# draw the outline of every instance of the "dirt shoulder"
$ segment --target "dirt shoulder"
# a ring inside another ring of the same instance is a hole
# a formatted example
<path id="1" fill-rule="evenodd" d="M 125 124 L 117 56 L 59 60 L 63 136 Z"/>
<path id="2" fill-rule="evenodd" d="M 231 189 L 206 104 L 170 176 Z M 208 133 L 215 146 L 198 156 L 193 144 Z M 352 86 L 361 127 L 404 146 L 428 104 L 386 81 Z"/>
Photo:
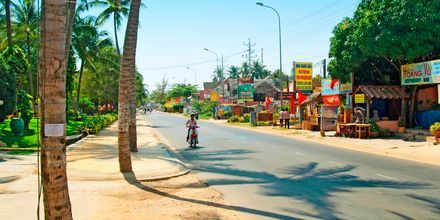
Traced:
<path id="1" fill-rule="evenodd" d="M 276 135 L 325 145 L 335 147 L 358 151 L 385 156 L 436 165 L 440 165 L 440 145 L 434 145 L 431 143 L 416 141 L 405 141 L 401 139 L 365 139 L 349 138 L 329 136 L 323 137 L 320 136 L 319 132 L 299 130 L 290 129 L 268 126 L 252 127 L 248 124 L 241 124 L 227 123 L 226 120 L 203 120 L 207 122 L 240 128 L 268 134 Z M 326 133 L 331 135 L 331 132 Z"/>

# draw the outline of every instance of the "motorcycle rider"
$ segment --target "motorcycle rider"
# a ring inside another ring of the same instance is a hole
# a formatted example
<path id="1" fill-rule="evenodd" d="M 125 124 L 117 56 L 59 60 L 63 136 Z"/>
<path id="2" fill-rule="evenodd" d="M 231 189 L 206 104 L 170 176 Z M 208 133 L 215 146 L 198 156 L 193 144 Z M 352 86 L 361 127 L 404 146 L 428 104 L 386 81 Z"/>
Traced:
<path id="1" fill-rule="evenodd" d="M 191 129 L 193 126 L 197 126 L 197 120 L 195 118 L 195 114 L 193 113 L 191 113 L 190 117 L 191 117 L 186 123 L 186 127 L 188 128 L 186 140 L 187 142 L 189 141 L 189 137 Z M 195 143 L 198 143 L 198 139 L 197 142 Z"/>

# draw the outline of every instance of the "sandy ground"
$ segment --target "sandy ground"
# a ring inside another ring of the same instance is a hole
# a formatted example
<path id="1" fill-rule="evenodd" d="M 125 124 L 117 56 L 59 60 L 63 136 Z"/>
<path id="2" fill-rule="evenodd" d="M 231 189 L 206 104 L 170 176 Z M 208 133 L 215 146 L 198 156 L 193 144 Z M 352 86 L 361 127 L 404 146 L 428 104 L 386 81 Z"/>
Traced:
<path id="1" fill-rule="evenodd" d="M 327 137 L 321 137 L 319 132 L 299 130 L 290 129 L 268 126 L 252 127 L 248 124 L 241 124 L 227 123 L 226 120 L 203 120 L 208 122 L 232 126 L 264 133 L 303 140 L 335 147 L 353 150 L 397 158 L 415 161 L 429 164 L 440 165 L 440 145 L 434 145 L 430 143 L 418 141 L 406 141 L 397 138 L 393 139 L 389 138 L 390 139 L 362 139 L 352 138 L 336 137 L 332 136 L 335 132 L 326 132 Z"/>
<path id="2" fill-rule="evenodd" d="M 182 170 L 178 163 L 168 161 L 177 160 L 165 151 L 153 129 L 146 121 L 138 117 L 138 139 L 139 153 L 133 154 L 132 160 L 134 169 L 133 173 L 122 174 L 118 172 L 117 143 L 117 123 L 97 135 L 88 137 L 70 148 L 67 155 L 68 167 L 69 191 L 74 219 L 233 219 L 244 219 L 238 212 L 234 211 L 232 206 L 225 204 L 222 194 L 197 179 L 195 175 L 190 173 L 182 176 L 160 181 L 146 182 L 138 181 L 144 178 L 159 175 L 165 176 Z M 24 156 L 10 155 L 0 152 L 0 210 L 0 219 L 36 219 L 36 214 L 38 197 L 37 188 L 36 155 L 28 155 Z"/>

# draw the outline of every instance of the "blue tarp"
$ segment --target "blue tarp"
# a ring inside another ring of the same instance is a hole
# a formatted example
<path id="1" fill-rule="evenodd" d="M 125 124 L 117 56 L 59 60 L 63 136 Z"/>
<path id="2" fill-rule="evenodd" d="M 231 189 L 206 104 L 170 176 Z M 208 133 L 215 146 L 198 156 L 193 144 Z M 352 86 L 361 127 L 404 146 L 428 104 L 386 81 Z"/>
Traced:
<path id="1" fill-rule="evenodd" d="M 425 111 L 420 111 L 416 113 L 414 118 L 415 124 L 416 126 L 420 126 L 426 129 L 429 129 L 430 126 L 436 122 L 440 122 L 440 110 L 427 110 Z"/>

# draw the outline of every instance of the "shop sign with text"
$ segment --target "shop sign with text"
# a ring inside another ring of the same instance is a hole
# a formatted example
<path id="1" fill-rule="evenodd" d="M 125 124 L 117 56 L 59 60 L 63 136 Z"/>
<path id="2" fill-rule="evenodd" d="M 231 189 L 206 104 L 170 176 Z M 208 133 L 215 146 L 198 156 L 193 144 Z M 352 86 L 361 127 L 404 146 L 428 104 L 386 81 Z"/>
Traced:
<path id="1" fill-rule="evenodd" d="M 401 70 L 401 85 L 410 85 L 431 84 L 440 83 L 440 60 L 434 60 L 432 61 L 424 62 L 405 65 L 402 65 Z"/>
<path id="2" fill-rule="evenodd" d="M 304 92 L 312 92 L 313 88 L 312 87 L 313 67 L 313 64 L 310 62 L 295 62 L 294 64 L 295 74 L 296 86 L 296 90 L 298 90 Z"/>

